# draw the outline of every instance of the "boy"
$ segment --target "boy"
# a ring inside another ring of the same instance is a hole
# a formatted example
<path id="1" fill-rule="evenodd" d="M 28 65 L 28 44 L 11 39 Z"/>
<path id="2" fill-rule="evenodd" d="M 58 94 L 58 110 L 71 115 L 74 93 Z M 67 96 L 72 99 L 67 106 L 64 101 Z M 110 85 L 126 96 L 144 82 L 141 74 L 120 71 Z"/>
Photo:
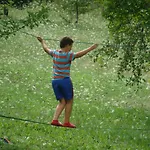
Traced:
<path id="1" fill-rule="evenodd" d="M 83 56 L 89 52 L 97 48 L 98 44 L 95 44 L 88 48 L 84 50 L 80 51 L 76 53 L 71 52 L 72 47 L 74 42 L 71 38 L 67 37 L 62 38 L 60 42 L 60 50 L 53 50 L 49 49 L 45 43 L 45 42 L 41 37 L 37 37 L 37 38 L 42 45 L 43 48 L 46 53 L 50 55 L 53 59 L 53 75 L 52 86 L 57 100 L 59 100 L 59 104 L 57 105 L 51 125 L 58 126 L 60 126 L 72 128 L 76 128 L 76 126 L 74 124 L 70 123 L 70 118 L 72 110 L 73 100 L 73 86 L 70 77 L 70 70 L 71 62 L 76 58 L 82 57 Z M 58 121 L 59 117 L 63 110 L 65 110 L 64 123 L 64 124 Z"/>

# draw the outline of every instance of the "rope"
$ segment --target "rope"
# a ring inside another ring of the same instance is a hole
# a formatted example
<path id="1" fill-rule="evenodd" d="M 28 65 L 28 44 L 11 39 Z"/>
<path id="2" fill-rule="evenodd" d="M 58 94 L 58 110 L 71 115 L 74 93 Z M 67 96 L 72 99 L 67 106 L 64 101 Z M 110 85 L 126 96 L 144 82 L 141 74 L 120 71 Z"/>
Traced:
<path id="1" fill-rule="evenodd" d="M 2 115 L 0 113 L 0 117 L 3 118 L 15 120 L 26 122 L 37 123 L 37 124 L 50 125 L 48 123 L 38 122 L 40 121 L 35 121 L 27 119 L 25 119 L 14 117 Z"/>
<path id="2" fill-rule="evenodd" d="M 93 43 L 87 42 L 75 41 L 75 43 L 90 44 L 95 44 Z M 61 40 L 56 39 L 46 38 L 42 39 L 45 40 L 57 41 L 57 42 Z M 23 33 L 27 35 L 29 35 L 33 37 L 38 37 L 33 34 L 25 32 L 20 32 Z"/>
<path id="3" fill-rule="evenodd" d="M 14 120 L 20 121 L 33 123 L 46 125 L 50 125 L 50 124 L 42 122 L 30 120 L 29 119 L 25 119 L 14 117 L 2 115 L 0 113 L 0 117 L 3 118 Z M 113 130 L 111 129 L 120 130 L 133 130 L 146 131 L 150 131 L 150 129 L 135 128 L 101 128 L 101 127 L 98 129 L 109 130 Z M 84 127 L 79 127 L 82 128 L 86 128 Z M 91 128 L 90 126 L 89 128 Z"/>

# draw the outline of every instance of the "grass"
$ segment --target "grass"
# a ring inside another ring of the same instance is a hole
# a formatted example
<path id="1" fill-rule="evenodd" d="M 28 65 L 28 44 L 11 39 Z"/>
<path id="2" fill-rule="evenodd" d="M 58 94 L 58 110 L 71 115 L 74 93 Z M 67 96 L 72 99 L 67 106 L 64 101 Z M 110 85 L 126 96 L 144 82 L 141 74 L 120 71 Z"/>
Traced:
<path id="1" fill-rule="evenodd" d="M 150 105 L 149 101 L 150 97 L 148 84 L 143 85 L 143 88 L 136 93 L 134 88 L 126 87 L 123 81 L 116 81 L 116 73 L 115 66 L 111 65 L 116 63 L 116 60 L 112 60 L 108 63 L 108 67 L 103 68 L 99 67 L 99 64 L 94 64 L 88 56 L 74 61 L 72 65 L 72 70 L 71 74 L 74 86 L 75 98 L 71 121 L 77 125 L 77 129 L 70 129 L 53 127 L 46 124 L 38 124 L 25 121 L 21 121 L 10 119 L 0 117 L 0 137 L 6 137 L 13 143 L 10 145 L 0 142 L 0 148 L 3 150 L 18 150 L 23 149 L 38 150 L 42 149 L 47 150 L 104 150 L 108 149 L 117 150 L 148 150 L 150 147 L 150 110 Z M 16 36 L 10 38 L 6 41 L 1 39 L 0 44 L 0 60 L 0 114 L 45 123 L 51 121 L 55 108 L 57 103 L 51 87 L 51 75 L 52 65 L 51 58 L 45 54 L 36 39 L 18 32 Z M 59 38 L 63 36 L 68 35 L 79 41 L 96 42 L 102 43 L 103 40 L 107 38 L 107 31 L 104 20 L 99 15 L 99 23 L 97 18 L 92 18 L 93 13 L 97 14 L 97 12 L 93 12 L 90 14 L 84 15 L 78 26 L 61 24 L 61 18 L 56 20 L 52 13 L 51 18 L 53 22 L 57 22 L 57 24 L 51 24 L 41 25 L 37 28 L 27 31 L 29 32 L 46 37 Z M 87 47 L 90 45 L 78 44 L 74 44 L 74 52 Z M 51 41 L 47 41 L 48 45 L 53 48 L 59 48 L 59 43 Z M 63 116 L 59 119 L 63 121 Z M 92 23 L 96 21 L 96 25 Z M 15 11 L 13 11 L 14 16 Z"/>

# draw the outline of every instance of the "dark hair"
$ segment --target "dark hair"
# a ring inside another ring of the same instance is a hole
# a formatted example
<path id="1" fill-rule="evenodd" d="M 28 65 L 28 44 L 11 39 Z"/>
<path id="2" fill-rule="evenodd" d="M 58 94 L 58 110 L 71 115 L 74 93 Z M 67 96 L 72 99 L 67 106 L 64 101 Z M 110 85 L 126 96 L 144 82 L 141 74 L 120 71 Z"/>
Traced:
<path id="1" fill-rule="evenodd" d="M 69 37 L 63 37 L 60 41 L 60 48 L 63 48 L 68 45 L 72 45 L 74 41 Z"/>

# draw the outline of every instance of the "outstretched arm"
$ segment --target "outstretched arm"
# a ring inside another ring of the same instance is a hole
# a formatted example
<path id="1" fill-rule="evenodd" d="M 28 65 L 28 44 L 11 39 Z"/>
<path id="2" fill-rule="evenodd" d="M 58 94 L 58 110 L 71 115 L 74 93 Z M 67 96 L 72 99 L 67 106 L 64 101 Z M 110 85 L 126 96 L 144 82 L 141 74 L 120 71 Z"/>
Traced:
<path id="1" fill-rule="evenodd" d="M 46 53 L 50 54 L 50 50 L 43 39 L 41 37 L 37 37 L 37 38 L 42 45 L 43 48 Z"/>
<path id="2" fill-rule="evenodd" d="M 85 55 L 89 52 L 97 48 L 98 46 L 98 44 L 95 44 L 86 49 L 78 52 L 76 53 L 75 58 L 79 58 Z"/>

